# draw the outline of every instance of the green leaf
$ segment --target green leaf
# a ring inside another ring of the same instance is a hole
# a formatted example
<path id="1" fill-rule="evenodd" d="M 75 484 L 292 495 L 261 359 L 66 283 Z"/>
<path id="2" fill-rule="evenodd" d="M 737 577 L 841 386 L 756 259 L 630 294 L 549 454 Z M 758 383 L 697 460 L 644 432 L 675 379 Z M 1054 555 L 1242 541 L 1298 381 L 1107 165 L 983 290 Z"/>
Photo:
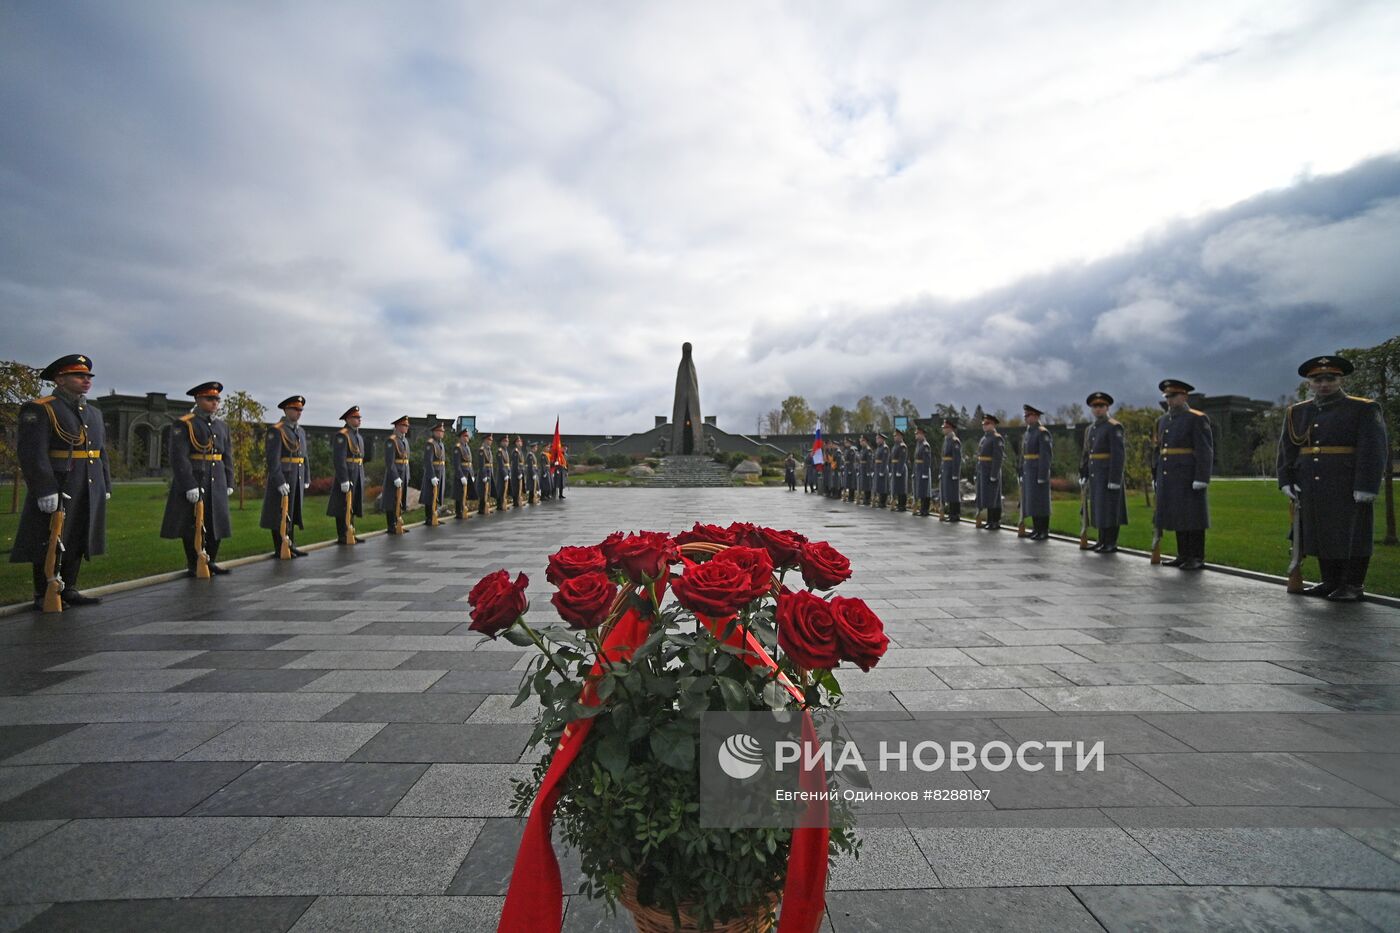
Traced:
<path id="1" fill-rule="evenodd" d="M 771 681 L 764 686 L 763 693 L 764 701 L 770 709 L 777 710 L 786 708 L 790 695 L 787 690 L 776 681 Z"/>
<path id="2" fill-rule="evenodd" d="M 695 758 L 695 737 L 689 729 L 680 724 L 671 723 L 652 733 L 649 737 L 650 749 L 659 762 L 679 771 L 688 771 L 693 765 Z"/>
<path id="3" fill-rule="evenodd" d="M 596 747 L 596 757 L 599 763 L 618 780 L 622 779 L 630 761 L 630 750 L 625 736 L 621 733 L 613 731 L 600 740 Z"/>
<path id="4" fill-rule="evenodd" d="M 839 682 L 832 671 L 828 669 L 815 671 L 815 677 L 818 683 L 831 694 L 835 696 L 843 696 Z"/>
<path id="5" fill-rule="evenodd" d="M 613 693 L 617 684 L 617 679 L 615 675 L 611 674 L 606 674 L 597 684 L 596 691 L 597 695 L 600 700 L 607 700 Z"/>
<path id="6" fill-rule="evenodd" d="M 511 626 L 502 633 L 505 639 L 512 644 L 523 647 L 529 647 L 535 644 L 528 634 L 515 626 Z"/>
<path id="7" fill-rule="evenodd" d="M 749 696 L 745 685 L 731 678 L 721 677 L 718 681 L 722 698 L 726 709 L 732 711 L 747 710 L 749 706 Z"/>

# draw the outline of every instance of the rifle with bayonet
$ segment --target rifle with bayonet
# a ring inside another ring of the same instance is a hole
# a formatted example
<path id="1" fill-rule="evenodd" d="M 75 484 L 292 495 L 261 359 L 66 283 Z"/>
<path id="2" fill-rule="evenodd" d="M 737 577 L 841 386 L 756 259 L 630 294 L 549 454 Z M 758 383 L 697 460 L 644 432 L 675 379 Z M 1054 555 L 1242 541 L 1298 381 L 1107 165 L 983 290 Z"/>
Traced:
<path id="1" fill-rule="evenodd" d="M 66 516 L 66 500 L 71 498 L 70 494 L 59 492 L 58 505 L 50 519 L 49 538 L 45 560 L 44 570 L 47 583 L 43 600 L 43 613 L 63 612 L 62 593 L 64 586 L 60 571 L 62 554 L 65 550 L 62 537 Z"/>

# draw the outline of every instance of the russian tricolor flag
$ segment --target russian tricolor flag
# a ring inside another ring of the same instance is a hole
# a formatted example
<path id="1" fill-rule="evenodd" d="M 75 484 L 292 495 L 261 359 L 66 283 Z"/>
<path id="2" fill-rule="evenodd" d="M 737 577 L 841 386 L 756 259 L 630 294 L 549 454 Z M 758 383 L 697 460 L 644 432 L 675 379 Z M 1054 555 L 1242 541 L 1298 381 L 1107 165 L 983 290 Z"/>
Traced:
<path id="1" fill-rule="evenodd" d="M 824 461 L 822 433 L 820 425 L 818 425 L 815 432 L 813 444 L 811 449 L 813 464 L 820 468 Z"/>

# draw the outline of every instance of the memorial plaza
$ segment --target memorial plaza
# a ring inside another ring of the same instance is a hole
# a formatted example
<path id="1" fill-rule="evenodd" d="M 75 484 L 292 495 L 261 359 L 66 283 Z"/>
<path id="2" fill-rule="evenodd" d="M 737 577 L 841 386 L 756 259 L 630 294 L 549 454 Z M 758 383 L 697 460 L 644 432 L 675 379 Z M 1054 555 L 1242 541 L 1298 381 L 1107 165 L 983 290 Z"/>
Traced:
<path id="1" fill-rule="evenodd" d="M 1342 604 L 1287 595 L 1280 584 L 1211 571 L 1183 575 L 1130 553 L 1086 555 L 1068 540 L 1035 542 L 774 489 L 572 489 L 567 500 L 369 539 L 357 548 L 317 547 L 302 561 L 237 561 L 227 577 L 159 583 L 108 594 L 102 603 L 52 616 L 29 612 L 0 618 L 0 930 L 495 931 L 522 826 L 510 813 L 511 780 L 529 774 L 532 701 L 512 709 L 526 650 L 468 632 L 467 591 L 483 574 L 501 567 L 529 574 L 535 613 L 549 615 L 545 559 L 562 544 L 591 544 L 617 529 L 683 530 L 695 522 L 758 522 L 826 540 L 850 557 L 855 573 L 842 592 L 863 597 L 884 621 L 891 648 L 871 672 L 839 669 L 848 716 L 873 732 L 915 723 L 931 736 L 1015 740 L 1050 717 L 1107 741 L 1104 772 L 940 774 L 937 785 L 990 789 L 988 800 L 862 814 L 862 857 L 837 863 L 828 881 L 826 928 L 841 933 L 872 930 L 1383 930 L 1400 925 L 1400 611 L 1382 601 Z M 573 895 L 564 912 L 567 931 L 633 929 L 627 914 Z M 561 850 L 566 893 L 577 890 L 577 863 Z"/>

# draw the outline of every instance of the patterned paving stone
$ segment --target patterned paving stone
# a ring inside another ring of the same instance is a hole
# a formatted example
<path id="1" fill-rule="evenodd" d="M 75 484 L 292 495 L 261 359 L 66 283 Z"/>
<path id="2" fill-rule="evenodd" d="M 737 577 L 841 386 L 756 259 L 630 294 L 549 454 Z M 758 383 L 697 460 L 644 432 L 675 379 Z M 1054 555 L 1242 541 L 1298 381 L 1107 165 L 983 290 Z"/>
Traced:
<path id="1" fill-rule="evenodd" d="M 527 780 L 532 767 L 522 764 L 432 764 L 392 811 L 395 816 L 507 817 L 514 816 L 512 805 L 513 788 L 511 780 Z"/>
<path id="2" fill-rule="evenodd" d="M 1400 865 L 1339 830 L 1310 828 L 1165 829 L 1129 828 L 1134 838 L 1190 885 L 1277 885 L 1364 888 L 1400 890 Z"/>
<path id="3" fill-rule="evenodd" d="M 388 814 L 428 768 L 420 764 L 383 764 L 297 761 L 293 762 L 265 762 L 251 768 L 210 796 L 190 813 L 196 816 L 372 816 Z"/>
<path id="4" fill-rule="evenodd" d="M 1038 929 L 1062 931 L 1069 933 L 1099 933 L 1102 929 L 1080 902 L 1065 887 L 1026 887 L 1022 888 L 964 888 L 941 890 L 881 892 L 875 900 L 866 892 L 833 892 L 828 899 L 828 913 L 835 933 L 894 933 L 939 928 L 967 933 L 1002 933 Z"/>
<path id="5" fill-rule="evenodd" d="M 82 818 L 180 816 L 245 772 L 249 766 L 242 763 L 133 762 L 129 763 L 91 763 L 77 766 L 0 805 L 0 820 L 71 819 Z"/>
<path id="6" fill-rule="evenodd" d="M 1184 933 L 1211 933 L 1222 930 L 1268 933 L 1370 933 L 1374 928 L 1361 916 L 1346 907 L 1338 909 L 1333 899 L 1320 890 L 1304 888 L 1250 888 L 1166 886 L 1154 887 L 1137 886 L 1103 887 L 1075 886 L 1073 892 L 1109 933 L 1176 931 Z"/>
<path id="7" fill-rule="evenodd" d="M 7 760 L 8 764 L 43 764 L 112 761 L 160 761 L 173 760 L 228 729 L 229 723 L 181 722 L 177 723 L 99 723 L 89 724 Z"/>
<path id="8" fill-rule="evenodd" d="M 1179 878 L 1121 829 L 1000 829 L 944 828 L 912 830 L 915 838 L 944 886 L 959 887 L 1106 884 L 1171 884 Z"/>
<path id="9" fill-rule="evenodd" d="M 352 756 L 352 760 L 369 761 L 494 763 L 515 763 L 523 751 L 531 730 L 528 726 L 492 724 L 455 725 L 390 723 Z"/>
<path id="10" fill-rule="evenodd" d="M 26 933 L 66 933 L 70 931 L 101 930 L 105 933 L 180 933 L 197 930 L 217 930 L 221 933 L 271 933 L 288 930 L 306 911 L 313 899 L 309 897 L 258 898 L 197 898 L 96 901 L 56 904 L 41 912 L 25 929 Z"/>
<path id="11" fill-rule="evenodd" d="M 495 933 L 504 900 L 500 897 L 418 896 L 373 896 L 331 897 L 318 897 L 292 928 L 293 933 Z"/>
<path id="12" fill-rule="evenodd" d="M 264 722 L 260 723 L 242 723 L 231 727 L 185 754 L 182 760 L 197 761 L 343 761 L 378 733 L 384 725 L 377 723 L 285 722 Z"/>
<path id="13" fill-rule="evenodd" d="M 463 723 L 468 719 L 485 698 L 481 695 L 416 693 L 375 693 L 354 695 L 322 717 L 322 721 L 368 722 L 393 723 L 400 722 L 423 723 Z"/>
<path id="14" fill-rule="evenodd" d="M 209 671 L 172 689 L 178 692 L 287 692 L 296 691 L 324 675 L 326 671 L 318 670 L 234 669 Z"/>

